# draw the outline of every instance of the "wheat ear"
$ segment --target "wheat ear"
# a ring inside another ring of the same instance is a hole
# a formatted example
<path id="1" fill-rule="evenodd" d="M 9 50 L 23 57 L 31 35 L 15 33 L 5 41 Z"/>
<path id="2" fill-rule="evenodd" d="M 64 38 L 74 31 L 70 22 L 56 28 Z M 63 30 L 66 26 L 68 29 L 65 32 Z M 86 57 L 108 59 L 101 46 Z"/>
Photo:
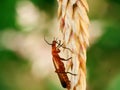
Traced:
<path id="1" fill-rule="evenodd" d="M 78 75 L 76 76 L 72 76 L 70 80 L 71 82 L 71 90 L 86 90 L 86 51 L 87 47 L 89 44 L 89 32 L 88 34 L 89 19 L 87 15 L 87 13 L 89 10 L 88 5 L 86 1 L 87 0 L 57 0 L 58 2 L 58 13 L 59 25 L 59 29 L 62 31 L 64 44 L 65 46 L 70 48 L 71 49 L 73 53 L 71 54 L 72 58 L 72 59 L 71 63 L 69 60 L 68 64 L 69 63 L 67 67 L 71 67 L 71 72 L 72 72 Z"/>

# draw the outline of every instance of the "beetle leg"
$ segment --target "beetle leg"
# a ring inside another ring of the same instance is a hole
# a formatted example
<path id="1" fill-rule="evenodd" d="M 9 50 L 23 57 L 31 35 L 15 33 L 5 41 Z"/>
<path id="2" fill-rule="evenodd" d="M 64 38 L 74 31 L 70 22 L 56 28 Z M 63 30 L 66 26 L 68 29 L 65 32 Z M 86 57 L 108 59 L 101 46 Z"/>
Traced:
<path id="1" fill-rule="evenodd" d="M 58 73 L 68 74 L 66 73 L 76 76 L 78 74 L 74 74 L 70 72 L 61 72 L 56 70 L 55 72 Z"/>
<path id="2" fill-rule="evenodd" d="M 67 59 L 61 58 L 60 59 L 60 60 L 67 61 L 73 58 L 71 57 Z"/>
<path id="3" fill-rule="evenodd" d="M 75 76 L 78 74 L 74 74 L 70 72 L 64 72 Z"/>

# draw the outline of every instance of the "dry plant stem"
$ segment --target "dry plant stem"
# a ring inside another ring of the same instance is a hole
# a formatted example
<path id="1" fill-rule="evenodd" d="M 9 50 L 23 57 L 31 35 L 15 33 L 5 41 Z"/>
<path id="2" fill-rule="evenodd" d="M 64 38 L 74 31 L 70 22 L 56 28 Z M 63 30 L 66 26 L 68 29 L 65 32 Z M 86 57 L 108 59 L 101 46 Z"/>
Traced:
<path id="1" fill-rule="evenodd" d="M 63 39 L 65 47 L 68 47 L 74 52 L 70 55 L 72 56 L 72 61 L 69 61 L 66 68 L 70 71 L 78 75 L 76 76 L 71 76 L 70 80 L 71 82 L 71 90 L 86 90 L 86 51 L 88 44 L 89 46 L 89 40 L 88 42 L 89 37 L 88 28 L 89 24 L 89 20 L 87 14 L 87 13 L 89 10 L 88 5 L 86 1 L 87 0 L 57 0 L 58 2 L 58 13 L 59 25 L 60 23 L 59 28 L 62 32 L 63 36 Z"/>

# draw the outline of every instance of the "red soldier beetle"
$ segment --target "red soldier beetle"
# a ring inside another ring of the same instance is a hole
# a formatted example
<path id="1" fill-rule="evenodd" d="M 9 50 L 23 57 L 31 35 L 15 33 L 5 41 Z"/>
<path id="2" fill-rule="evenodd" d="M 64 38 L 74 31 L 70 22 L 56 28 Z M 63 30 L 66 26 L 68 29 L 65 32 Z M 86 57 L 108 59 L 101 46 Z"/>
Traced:
<path id="1" fill-rule="evenodd" d="M 73 58 L 71 57 L 67 59 L 62 58 L 59 56 L 60 50 L 59 48 L 61 47 L 67 49 L 69 49 L 71 51 L 69 48 L 63 47 L 63 43 L 62 45 L 60 39 L 58 43 L 57 40 L 53 40 L 52 43 L 53 44 L 48 43 L 48 42 L 45 38 L 44 36 L 45 43 L 46 42 L 48 44 L 52 46 L 52 54 L 53 58 L 51 59 L 53 59 L 53 63 L 54 65 L 56 70 L 54 71 L 57 73 L 61 83 L 64 88 L 66 88 L 70 89 L 71 87 L 70 81 L 67 75 L 67 73 L 71 74 L 72 75 L 77 75 L 70 72 L 65 72 L 65 67 L 63 62 L 62 63 L 62 59 L 64 61 L 67 61 Z"/>

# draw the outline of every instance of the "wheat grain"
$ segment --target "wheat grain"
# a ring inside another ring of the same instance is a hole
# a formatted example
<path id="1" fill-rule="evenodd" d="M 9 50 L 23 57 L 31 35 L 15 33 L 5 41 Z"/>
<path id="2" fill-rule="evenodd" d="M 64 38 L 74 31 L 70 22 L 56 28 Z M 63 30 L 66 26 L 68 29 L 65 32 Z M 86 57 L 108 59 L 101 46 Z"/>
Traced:
<path id="1" fill-rule="evenodd" d="M 88 34 L 89 19 L 87 15 L 87 13 L 89 10 L 88 5 L 86 1 L 87 0 L 58 0 L 58 13 L 59 25 L 60 23 L 59 28 L 62 32 L 63 36 L 64 45 L 70 48 L 73 52 L 71 55 L 72 57 L 72 61 L 69 61 L 68 64 L 67 68 L 70 69 L 69 67 L 71 67 L 71 72 L 75 73 L 78 75 L 76 76 L 71 76 L 71 90 L 86 90 L 86 51 L 87 47 L 89 44 L 89 32 Z"/>

